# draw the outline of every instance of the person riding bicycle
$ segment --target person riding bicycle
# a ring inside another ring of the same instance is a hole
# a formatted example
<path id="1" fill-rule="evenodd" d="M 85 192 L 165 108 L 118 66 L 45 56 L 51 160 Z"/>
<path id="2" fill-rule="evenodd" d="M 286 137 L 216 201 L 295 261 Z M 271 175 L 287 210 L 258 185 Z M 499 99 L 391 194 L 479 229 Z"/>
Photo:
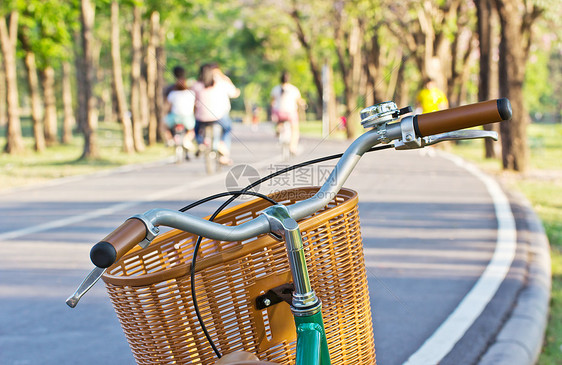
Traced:
<path id="1" fill-rule="evenodd" d="M 291 138 L 289 147 L 290 153 L 294 155 L 297 153 L 299 138 L 299 117 L 298 108 L 305 105 L 305 103 L 301 96 L 299 89 L 295 86 L 289 83 L 289 74 L 287 71 L 283 71 L 280 79 L 281 83 L 273 88 L 271 92 L 272 121 L 277 124 L 277 128 L 279 128 L 279 124 L 286 121 L 290 122 L 291 128 Z"/>
<path id="2" fill-rule="evenodd" d="M 200 146 L 204 145 L 202 131 L 207 123 L 219 123 L 223 129 L 223 137 L 218 147 L 221 156 L 219 162 L 223 164 L 232 164 L 230 157 L 229 135 L 231 124 L 229 113 L 231 108 L 230 99 L 238 97 L 241 91 L 235 87 L 230 78 L 223 74 L 215 63 L 201 65 L 198 81 L 193 85 L 192 89 L 195 93 L 196 98 L 195 107 L 195 117 L 196 121 L 195 128 L 196 139 Z"/>
<path id="3" fill-rule="evenodd" d="M 188 149 L 193 146 L 194 131 L 195 123 L 194 109 L 195 101 L 195 93 L 191 90 L 189 90 L 185 76 L 185 71 L 181 66 L 177 66 L 172 69 L 176 80 L 175 83 L 166 89 L 166 99 L 168 104 L 169 110 L 164 120 L 167 128 L 167 141 L 171 140 L 177 126 L 180 125 L 185 128 L 184 146 Z"/>

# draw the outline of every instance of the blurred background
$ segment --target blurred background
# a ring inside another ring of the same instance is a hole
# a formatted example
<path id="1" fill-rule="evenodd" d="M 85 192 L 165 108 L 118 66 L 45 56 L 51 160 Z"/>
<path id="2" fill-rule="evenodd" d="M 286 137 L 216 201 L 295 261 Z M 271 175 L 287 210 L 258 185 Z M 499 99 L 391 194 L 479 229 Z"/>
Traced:
<path id="1" fill-rule="evenodd" d="M 562 8 L 560 0 L 409 0 L 399 1 L 373 0 L 216 0 L 1 0 L 0 13 L 0 190 L 120 165 L 162 159 L 171 153 L 162 142 L 160 124 L 165 112 L 163 89 L 173 81 L 172 67 L 183 66 L 189 78 L 195 79 L 202 64 L 216 61 L 242 93 L 233 103 L 233 116 L 238 122 L 268 121 L 271 88 L 279 82 L 281 71 L 286 69 L 307 102 L 306 121 L 300 124 L 306 134 L 352 138 L 360 134 L 359 112 L 363 107 L 393 99 L 400 106 L 418 106 L 417 95 L 429 79 L 446 95 L 450 107 L 501 97 L 511 99 L 514 119 L 497 127 L 502 143 L 477 142 L 453 146 L 453 151 L 475 161 L 526 194 L 543 220 L 552 247 L 553 281 L 551 317 L 542 363 L 557 363 L 562 356 L 562 47 Z"/>

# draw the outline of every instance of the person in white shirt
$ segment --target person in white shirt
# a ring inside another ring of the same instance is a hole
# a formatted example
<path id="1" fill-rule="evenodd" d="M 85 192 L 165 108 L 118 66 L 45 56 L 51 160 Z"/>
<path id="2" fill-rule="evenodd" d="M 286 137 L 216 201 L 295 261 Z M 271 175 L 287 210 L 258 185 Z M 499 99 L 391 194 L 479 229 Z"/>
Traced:
<path id="1" fill-rule="evenodd" d="M 296 154 L 297 152 L 299 139 L 299 107 L 303 107 L 306 105 L 301 96 L 299 89 L 295 86 L 289 83 L 289 75 L 287 71 L 283 71 L 280 78 L 281 83 L 273 88 L 271 92 L 271 96 L 272 118 L 273 122 L 278 124 L 282 122 L 289 121 L 291 125 L 291 141 L 289 147 L 291 153 Z"/>
<path id="2" fill-rule="evenodd" d="M 184 145 L 189 146 L 193 144 L 195 121 L 194 111 L 195 101 L 195 93 L 191 90 L 188 89 L 184 68 L 178 66 L 174 68 L 174 75 L 176 78 L 176 82 L 166 89 L 166 99 L 168 107 L 168 112 L 164 119 L 167 128 L 170 133 L 168 134 L 169 139 L 173 133 L 174 129 L 177 125 L 182 125 L 185 127 L 186 133 L 184 140 Z"/>

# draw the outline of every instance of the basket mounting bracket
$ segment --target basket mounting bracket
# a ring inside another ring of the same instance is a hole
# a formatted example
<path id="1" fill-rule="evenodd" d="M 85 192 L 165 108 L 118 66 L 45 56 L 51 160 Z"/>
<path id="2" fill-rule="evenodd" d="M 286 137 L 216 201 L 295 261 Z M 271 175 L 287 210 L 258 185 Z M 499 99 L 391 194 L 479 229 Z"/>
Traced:
<path id="1" fill-rule="evenodd" d="M 292 303 L 292 294 L 294 290 L 294 283 L 286 283 L 277 287 L 270 289 L 265 294 L 261 295 L 256 298 L 256 307 L 258 310 L 262 310 L 273 305 L 277 304 L 281 302 L 285 302 L 291 305 Z"/>

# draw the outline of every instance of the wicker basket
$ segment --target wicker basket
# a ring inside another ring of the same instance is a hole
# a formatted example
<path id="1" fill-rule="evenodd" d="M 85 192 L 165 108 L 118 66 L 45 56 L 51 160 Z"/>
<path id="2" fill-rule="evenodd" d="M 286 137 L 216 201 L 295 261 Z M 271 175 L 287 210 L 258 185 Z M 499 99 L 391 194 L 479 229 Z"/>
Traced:
<path id="1" fill-rule="evenodd" d="M 289 304 L 282 302 L 271 306 L 264 310 L 256 310 L 255 298 L 273 288 L 291 281 L 284 243 L 264 235 L 257 238 L 241 242 L 223 242 L 203 239 L 196 271 L 196 284 L 197 298 L 204 321 L 216 345 L 222 353 L 243 350 L 255 353 L 260 359 L 285 364 L 294 364 L 296 336 Z M 138 249 L 128 254 L 108 270 L 103 277 L 112 302 L 135 358 L 138 364 L 172 363 L 191 364 L 213 364 L 217 359 L 201 330 L 194 311 L 190 291 L 189 265 L 196 237 L 183 231 L 173 230 L 159 237 L 147 249 Z M 312 286 L 322 301 L 329 348 L 333 364 L 375 364 L 375 356 L 370 304 L 362 247 L 357 206 L 357 193 L 343 188 L 325 209 L 299 222 L 305 243 L 307 260 Z M 240 224 L 256 217 L 269 203 L 260 199 L 247 202 L 225 211 L 215 221 L 228 225 Z M 319 188 L 312 187 L 281 191 L 270 196 L 278 202 L 289 205 L 312 196 Z"/>

